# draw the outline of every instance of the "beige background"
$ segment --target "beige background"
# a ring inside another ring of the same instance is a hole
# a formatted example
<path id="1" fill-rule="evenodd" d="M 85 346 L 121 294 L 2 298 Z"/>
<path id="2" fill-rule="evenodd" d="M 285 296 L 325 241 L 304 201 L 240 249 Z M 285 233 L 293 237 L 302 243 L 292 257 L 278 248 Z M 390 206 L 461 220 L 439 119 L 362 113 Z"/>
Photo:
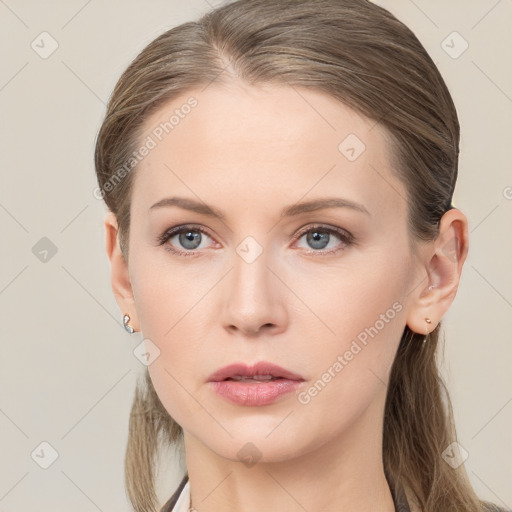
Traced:
<path id="1" fill-rule="evenodd" d="M 105 110 L 105 104 L 121 72 L 146 44 L 170 27 L 195 18 L 216 4 L 210 0 L 151 0 L 66 1 L 0 0 L 1 72 L 0 76 L 1 154 L 0 223 L 1 227 L 0 308 L 2 333 L 0 417 L 0 512 L 40 510 L 87 512 L 94 510 L 114 512 L 129 510 L 123 487 L 123 460 L 129 410 L 136 377 L 144 368 L 131 352 L 140 341 L 140 333 L 131 337 L 121 328 L 121 314 L 111 292 L 103 231 L 104 204 L 92 196 L 96 184 L 93 163 L 94 140 Z M 479 495 L 512 509 L 512 270 L 512 182 L 511 163 L 512 75 L 510 63 L 512 0 L 382 0 L 378 3 L 388 8 L 414 30 L 440 68 L 456 101 L 462 126 L 461 165 L 454 203 L 469 216 L 471 248 L 456 301 L 444 320 L 446 341 L 444 373 L 452 395 L 460 442 L 469 455 L 465 465 Z M 172 460 L 161 480 L 161 495 L 167 499 L 179 479 L 177 461 Z M 52 48 L 50 36 L 38 36 L 46 30 L 59 46 L 47 59 L 39 54 Z M 45 470 L 39 464 L 50 463 L 53 449 L 59 457 Z M 45 253 L 50 245 L 46 236 L 58 251 Z M 470 47 L 459 55 L 466 40 Z"/>

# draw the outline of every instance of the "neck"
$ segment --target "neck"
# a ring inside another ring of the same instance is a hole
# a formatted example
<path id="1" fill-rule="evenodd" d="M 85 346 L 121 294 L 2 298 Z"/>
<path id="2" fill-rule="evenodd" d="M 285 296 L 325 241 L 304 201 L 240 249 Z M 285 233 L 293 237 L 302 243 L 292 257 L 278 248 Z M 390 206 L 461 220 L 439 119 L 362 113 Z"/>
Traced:
<path id="1" fill-rule="evenodd" d="M 286 510 L 290 512 L 318 512 L 330 510 L 350 510 L 380 512 L 394 512 L 395 508 L 389 486 L 384 473 L 382 459 L 382 428 L 383 406 L 372 404 L 359 419 L 337 436 L 331 437 L 329 442 L 304 448 L 301 453 L 277 461 L 262 457 L 256 465 L 248 466 L 234 457 L 229 459 L 220 455 L 185 430 L 185 449 L 191 494 L 191 504 L 199 512 L 257 512 L 264 510 L 270 512 Z M 240 441 L 238 449 L 245 443 Z"/>

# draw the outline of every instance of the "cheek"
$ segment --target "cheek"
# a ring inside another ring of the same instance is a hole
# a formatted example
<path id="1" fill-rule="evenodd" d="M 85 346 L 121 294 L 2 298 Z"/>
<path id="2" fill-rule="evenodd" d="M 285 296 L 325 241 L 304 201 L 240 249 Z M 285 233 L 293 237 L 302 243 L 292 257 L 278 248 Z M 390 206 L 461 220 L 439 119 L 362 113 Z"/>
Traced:
<path id="1" fill-rule="evenodd" d="M 290 294 L 290 301 L 302 311 L 293 318 L 294 311 L 290 311 L 290 326 L 293 330 L 293 323 L 301 324 L 301 332 L 308 332 L 310 336 L 317 332 L 316 338 L 328 346 L 338 344 L 339 348 L 360 334 L 363 342 L 365 329 L 377 324 L 377 329 L 383 332 L 385 338 L 402 331 L 405 320 L 398 313 L 405 309 L 405 290 L 408 277 L 405 258 L 399 263 L 392 251 L 381 251 L 378 255 L 362 258 L 356 257 L 351 261 L 338 266 L 315 271 L 310 268 L 303 272 L 296 272 L 287 276 L 285 281 L 293 283 L 293 293 L 302 300 L 299 304 L 294 296 Z M 313 272 L 314 280 L 310 277 Z"/>
<path id="2" fill-rule="evenodd" d="M 161 265 L 155 263 L 155 258 L 150 264 L 146 264 L 139 258 L 136 265 L 133 257 L 133 273 L 132 286 L 136 303 L 137 313 L 144 339 L 148 339 L 158 347 L 159 356 L 147 367 L 158 395 L 167 411 L 180 423 L 182 411 L 191 411 L 196 405 L 188 393 L 195 393 L 204 379 L 204 371 L 198 356 L 204 348 L 204 323 L 206 303 L 202 300 L 214 282 L 212 277 L 196 276 L 178 270 L 166 262 Z"/>
<path id="3" fill-rule="evenodd" d="M 390 372 L 403 329 L 404 321 L 403 309 L 400 303 L 396 302 L 390 308 L 382 310 L 378 307 L 372 309 L 366 308 L 365 313 L 357 318 L 347 317 L 346 323 L 340 316 L 337 339 L 329 344 L 324 344 L 309 354 L 314 358 L 315 369 L 307 386 L 297 397 L 301 413 L 307 417 L 308 427 L 314 431 L 321 429 L 326 437 L 348 430 L 353 425 L 362 417 L 370 406 L 380 400 L 384 403 Z M 376 414 L 375 421 L 379 421 L 382 411 L 373 408 L 369 414 Z"/>
<path id="4" fill-rule="evenodd" d="M 335 424 L 357 417 L 385 388 L 391 367 L 405 325 L 404 282 L 407 274 L 403 268 L 394 266 L 393 261 L 382 258 L 379 262 L 361 268 L 351 267 L 349 272 L 342 270 L 331 276 L 326 275 L 314 281 L 318 293 L 305 295 L 305 285 L 297 284 L 307 303 L 321 321 L 314 324 L 309 320 L 298 320 L 302 346 L 297 351 L 312 355 L 312 372 L 310 386 L 303 395 L 301 404 L 321 410 L 337 405 L 332 411 L 336 419 Z"/>
<path id="5" fill-rule="evenodd" d="M 145 337 L 154 338 L 167 344 L 167 340 L 174 339 L 182 326 L 189 323 L 194 315 L 194 311 L 213 284 L 212 278 L 193 271 L 183 271 L 183 267 L 172 265 L 167 260 L 162 263 L 153 259 L 145 264 L 139 259 L 133 267 L 132 289 L 133 289 L 140 326 Z"/>

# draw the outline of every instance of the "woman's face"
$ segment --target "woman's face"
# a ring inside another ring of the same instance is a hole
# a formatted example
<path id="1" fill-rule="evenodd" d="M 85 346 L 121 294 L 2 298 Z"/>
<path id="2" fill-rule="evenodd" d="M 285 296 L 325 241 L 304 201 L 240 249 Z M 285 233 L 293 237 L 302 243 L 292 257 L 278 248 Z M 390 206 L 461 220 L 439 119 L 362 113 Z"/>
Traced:
<path id="1" fill-rule="evenodd" d="M 411 251 L 407 222 L 406 189 L 391 171 L 389 146 L 383 128 L 322 93 L 291 87 L 252 87 L 237 83 L 221 87 L 214 84 L 185 94 L 154 113 L 147 121 L 141 143 L 148 147 L 135 172 L 132 196 L 129 253 L 129 273 L 136 311 L 131 311 L 132 325 L 140 329 L 148 347 L 158 347 L 160 354 L 149 366 L 150 375 L 164 407 L 186 432 L 219 455 L 237 460 L 239 450 L 249 442 L 256 446 L 264 461 L 275 461 L 302 454 L 352 433 L 380 429 L 388 377 L 398 344 L 412 307 L 410 291 L 426 286 L 424 268 Z M 253 364 L 262 360 L 273 363 L 303 377 L 294 390 L 265 405 L 238 404 L 216 393 L 208 379 L 213 372 L 232 363 Z M 168 198 L 180 198 L 199 211 L 160 202 Z M 318 205 L 328 200 L 338 201 L 337 205 L 299 208 L 304 204 Z M 165 238 L 166 231 L 181 226 L 183 231 Z M 223 218 L 206 214 L 207 206 Z"/>

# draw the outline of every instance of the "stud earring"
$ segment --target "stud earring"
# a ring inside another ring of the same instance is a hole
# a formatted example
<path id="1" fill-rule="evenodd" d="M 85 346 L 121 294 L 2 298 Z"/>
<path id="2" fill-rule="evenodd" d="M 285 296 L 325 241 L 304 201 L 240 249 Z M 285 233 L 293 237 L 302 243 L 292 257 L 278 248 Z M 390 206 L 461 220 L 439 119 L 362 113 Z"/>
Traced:
<path id="1" fill-rule="evenodd" d="M 124 327 L 127 332 L 131 334 L 133 334 L 135 331 L 132 326 L 131 327 L 128 323 L 130 320 L 130 316 L 127 314 L 126 313 L 123 317 L 123 321 Z"/>

